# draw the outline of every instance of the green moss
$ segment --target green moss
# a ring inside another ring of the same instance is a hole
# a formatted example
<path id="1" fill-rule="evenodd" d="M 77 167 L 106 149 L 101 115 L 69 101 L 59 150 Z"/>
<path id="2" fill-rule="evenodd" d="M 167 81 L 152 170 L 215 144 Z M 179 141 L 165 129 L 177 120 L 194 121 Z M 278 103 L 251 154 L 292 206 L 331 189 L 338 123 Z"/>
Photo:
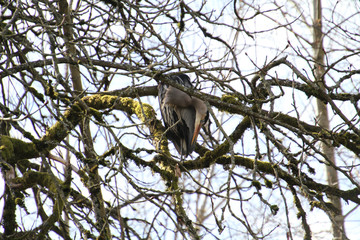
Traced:
<path id="1" fill-rule="evenodd" d="M 141 104 L 137 102 L 135 109 L 135 112 L 139 119 L 143 122 L 147 121 L 146 120 L 154 118 L 156 114 L 155 113 L 154 109 L 148 104 Z"/>
<path id="2" fill-rule="evenodd" d="M 35 139 L 32 135 L 32 134 L 26 131 L 23 133 L 23 135 L 24 137 L 31 140 L 32 141 L 36 140 Z"/>
<path id="3" fill-rule="evenodd" d="M 31 135 L 25 136 L 33 142 L 28 143 L 21 140 L 10 138 L 5 136 L 0 139 L 0 153 L 3 158 L 12 161 L 23 159 L 28 159 L 38 157 L 40 152 L 45 152 L 49 151 L 58 145 L 79 123 L 85 116 L 85 111 L 90 110 L 92 115 L 100 122 L 102 119 L 102 113 L 98 110 L 105 109 L 115 109 L 123 111 L 130 115 L 134 114 L 148 127 L 153 138 L 155 147 L 163 153 L 169 156 L 168 142 L 164 134 L 164 128 L 159 120 L 156 119 L 156 113 L 150 104 L 142 103 L 131 98 L 96 94 L 91 96 L 83 97 L 81 102 L 76 102 L 67 110 L 64 113 L 54 125 L 47 129 L 46 134 L 40 139 L 35 139 Z M 54 91 L 50 84 L 47 90 Z M 83 160 L 83 156 L 80 155 L 76 157 Z M 83 107 L 83 103 L 87 105 L 87 107 Z"/>
<path id="4" fill-rule="evenodd" d="M 3 232 L 5 236 L 9 236 L 15 233 L 15 229 L 17 228 L 16 219 L 16 206 L 14 198 L 14 195 L 6 191 L 6 195 L 7 195 L 4 199 L 4 204 L 2 218 L 2 223 L 1 221 L 4 231 L 5 232 Z M 1 235 L 0 233 L 0 239 L 1 237 L 2 233 Z"/>
<path id="5" fill-rule="evenodd" d="M 38 151 L 49 151 L 55 147 L 56 147 L 58 143 L 64 139 L 69 133 L 80 121 L 83 117 L 83 112 L 81 107 L 79 103 L 75 103 L 77 104 L 72 105 L 70 109 L 69 109 L 64 113 L 62 118 L 51 127 L 47 131 L 45 135 L 41 138 L 37 144 Z"/>
<path id="6" fill-rule="evenodd" d="M 23 206 L 24 204 L 24 202 L 22 198 L 15 198 L 15 203 L 16 205 L 20 205 Z"/>
<path id="7" fill-rule="evenodd" d="M 151 105 L 145 103 L 141 103 L 131 98 L 124 97 L 122 98 L 117 98 L 116 101 L 118 102 L 115 107 L 115 108 L 126 112 L 130 115 L 135 114 L 141 122 L 142 121 L 148 127 L 153 138 L 155 147 L 166 155 L 170 155 L 168 147 L 168 142 L 166 138 L 163 133 L 164 133 L 164 129 L 160 121 L 156 119 L 156 113 Z M 104 98 L 104 101 L 109 101 L 109 98 Z"/>
<path id="8" fill-rule="evenodd" d="M 149 104 L 143 103 L 142 104 L 130 98 L 124 97 L 125 98 L 120 98 L 118 99 L 121 104 L 119 105 L 120 109 L 125 111 L 129 113 L 130 114 L 136 114 L 139 119 L 143 122 L 145 122 L 150 119 L 155 118 L 156 114 L 153 108 Z"/>
<path id="9" fill-rule="evenodd" d="M 253 180 L 252 183 L 253 186 L 258 190 L 262 189 L 261 188 L 261 183 L 258 181 Z"/>
<path id="10" fill-rule="evenodd" d="M 112 106 L 118 98 L 119 97 L 113 96 L 105 95 L 103 96 L 99 96 L 99 101 L 102 105 L 107 106 L 107 108 L 113 107 Z M 98 107 L 97 109 L 99 109 Z"/>
<path id="11" fill-rule="evenodd" d="M 3 158 L 4 159 L 9 163 L 16 163 L 16 160 L 33 158 L 38 156 L 38 152 L 34 143 L 29 142 L 25 142 L 21 140 L 2 135 L 0 139 L 0 151 Z"/>
<path id="12" fill-rule="evenodd" d="M 268 188 L 272 189 L 273 185 L 273 184 L 270 180 L 266 179 L 265 180 L 265 186 Z"/>
<path id="13" fill-rule="evenodd" d="M 35 88 L 31 87 L 28 87 L 27 90 L 33 94 L 31 95 L 33 95 L 37 98 L 43 103 L 45 102 L 44 97 L 44 95 L 38 92 Z"/>
<path id="14" fill-rule="evenodd" d="M 159 149 L 160 151 L 169 156 L 170 156 L 170 151 L 169 151 L 167 138 L 163 137 L 159 145 L 160 146 Z M 154 139 L 157 140 L 159 139 Z"/>
<path id="15" fill-rule="evenodd" d="M 239 100 L 234 96 L 229 94 L 225 94 L 219 99 L 223 102 L 232 104 L 237 105 L 239 104 Z M 233 110 L 231 109 L 225 108 L 227 107 L 222 106 L 222 108 L 218 110 L 225 112 L 233 112 Z"/>
<path id="16" fill-rule="evenodd" d="M 311 211 L 316 207 L 321 209 L 322 207 L 321 206 L 321 202 L 317 201 L 312 201 L 310 202 L 311 210 Z"/>
<path id="17" fill-rule="evenodd" d="M 270 208 L 273 215 L 276 215 L 279 210 L 279 207 L 276 205 L 271 205 Z"/>
<path id="18" fill-rule="evenodd" d="M 55 90 L 53 86 L 50 84 L 48 84 L 45 90 L 45 94 L 51 98 L 53 99 L 57 99 L 58 98 L 58 94 Z"/>
<path id="19" fill-rule="evenodd" d="M 95 166 L 94 164 L 90 170 L 91 173 L 95 173 L 98 169 L 98 165 L 96 163 Z"/>
<path id="20" fill-rule="evenodd" d="M 133 112 L 133 107 L 132 109 L 133 102 L 134 100 L 130 98 L 125 97 L 123 98 L 119 98 L 118 100 L 120 103 L 120 108 L 125 111 L 129 113 L 130 114 L 134 113 Z"/>
<path id="21" fill-rule="evenodd" d="M 223 96 L 222 94 L 221 101 L 233 104 L 238 104 L 239 102 L 238 98 L 235 96 L 228 94 L 224 94 Z"/>
<path id="22" fill-rule="evenodd" d="M 216 154 L 218 156 L 225 154 L 226 154 L 230 146 L 229 142 L 227 141 L 226 141 L 220 145 L 215 149 L 214 154 Z"/>
<path id="23" fill-rule="evenodd" d="M 21 199 L 20 198 L 16 198 L 15 201 L 16 206 Z"/>
<path id="24" fill-rule="evenodd" d="M 49 149 L 49 150 L 56 146 L 58 142 L 65 138 L 68 133 L 66 126 L 63 121 L 59 120 L 61 121 L 56 122 L 52 127 L 48 128 L 46 134 L 42 137 L 41 141 L 38 146 L 39 149 L 41 150 L 45 149 Z"/>
<path id="25" fill-rule="evenodd" d="M 14 149 L 13 144 L 9 137 L 2 135 L 0 139 L 0 150 L 2 158 L 6 161 L 13 158 L 15 154 L 14 153 Z"/>
<path id="26" fill-rule="evenodd" d="M 51 177 L 48 173 L 44 172 L 39 172 L 31 171 L 32 170 L 25 172 L 22 177 L 20 177 L 13 179 L 13 183 L 18 184 L 20 185 L 22 189 L 25 189 L 30 188 L 36 185 L 40 185 L 40 186 L 48 188 L 50 192 L 56 193 L 56 186 Z"/>
<path id="27" fill-rule="evenodd" d="M 91 107 L 90 106 L 91 115 L 99 122 L 103 122 L 102 115 L 102 113 L 96 109 Z"/>
<path id="28" fill-rule="evenodd" d="M 63 192 L 66 198 L 70 193 L 71 192 L 70 181 L 69 183 L 65 183 L 65 182 L 61 184 L 61 187 Z"/>
<path id="29" fill-rule="evenodd" d="M 78 152 L 76 152 L 75 155 L 77 159 L 84 159 L 84 157 L 82 153 Z"/>

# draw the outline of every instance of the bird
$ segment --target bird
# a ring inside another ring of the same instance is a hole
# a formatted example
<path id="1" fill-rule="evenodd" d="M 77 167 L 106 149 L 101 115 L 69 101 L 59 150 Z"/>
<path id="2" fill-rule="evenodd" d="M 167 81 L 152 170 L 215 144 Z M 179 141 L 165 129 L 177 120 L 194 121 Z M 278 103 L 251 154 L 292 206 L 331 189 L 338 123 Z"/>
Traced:
<path id="1" fill-rule="evenodd" d="M 206 105 L 202 100 L 172 86 L 160 82 L 158 86 L 158 96 L 161 114 L 166 129 L 165 134 L 168 139 L 172 141 L 177 151 L 180 155 L 182 160 L 182 156 L 186 157 L 193 152 L 200 129 L 209 121 L 209 112 Z M 188 88 L 193 88 L 193 86 L 188 75 L 184 74 L 170 75 L 169 79 Z"/>

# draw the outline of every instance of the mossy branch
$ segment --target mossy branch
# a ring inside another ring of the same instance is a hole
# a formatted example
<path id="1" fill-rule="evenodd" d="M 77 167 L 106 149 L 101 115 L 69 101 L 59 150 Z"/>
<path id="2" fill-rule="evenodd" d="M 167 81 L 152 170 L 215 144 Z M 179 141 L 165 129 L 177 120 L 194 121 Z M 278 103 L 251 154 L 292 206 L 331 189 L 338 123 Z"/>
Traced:
<path id="1" fill-rule="evenodd" d="M 94 110 L 113 109 L 123 111 L 131 115 L 135 114 L 149 129 L 156 147 L 161 151 L 165 153 L 169 152 L 167 139 L 163 137 L 164 129 L 160 121 L 156 119 L 156 114 L 154 110 L 149 104 L 143 103 L 142 104 L 131 98 L 97 94 L 90 96 L 84 97 L 79 101 L 73 104 L 69 109 L 65 111 L 61 119 L 55 123 L 52 127 L 50 127 L 42 138 L 33 142 L 26 142 L 18 139 L 5 136 L 1 136 L 0 141 L 0 149 L 2 158 L 11 163 L 15 163 L 21 159 L 27 159 L 39 157 L 41 152 L 47 153 L 58 145 L 79 123 L 84 117 L 89 109 L 91 109 L 90 114 L 98 113 Z M 85 104 L 86 108 L 81 103 L 81 102 Z"/>
<path id="2" fill-rule="evenodd" d="M 185 161 L 183 164 L 184 168 L 189 170 L 194 169 L 206 168 L 211 166 L 212 164 L 216 162 L 217 158 L 221 157 L 229 152 L 229 148 L 230 146 L 228 140 L 226 140 L 220 145 L 212 151 L 207 151 L 203 156 L 199 158 L 194 161 Z M 243 134 L 251 125 L 250 119 L 249 117 L 245 117 L 238 125 L 235 129 L 232 134 L 229 135 L 229 138 L 235 143 L 240 139 Z"/>
<path id="3" fill-rule="evenodd" d="M 39 228 L 40 232 L 38 236 L 40 238 L 44 238 L 48 231 L 53 227 L 55 222 L 57 222 L 60 216 L 64 206 L 64 204 L 57 190 L 57 185 L 55 184 L 60 184 L 62 187 L 61 183 L 56 183 L 53 178 L 49 173 L 45 172 L 36 172 L 31 170 L 24 173 L 22 177 L 16 178 L 10 181 L 14 188 L 21 190 L 25 190 L 34 186 L 39 185 L 46 188 L 56 196 L 54 199 L 53 211 L 51 215 Z"/>
<path id="4" fill-rule="evenodd" d="M 18 187 L 15 188 L 22 190 L 25 190 L 32 187 L 36 185 L 41 185 L 39 186 L 46 187 L 51 192 L 55 194 L 56 192 L 56 186 L 52 178 L 48 173 L 44 172 L 37 172 L 29 170 L 30 171 L 25 172 L 22 177 L 19 177 L 12 180 L 12 184 L 13 184 Z"/>

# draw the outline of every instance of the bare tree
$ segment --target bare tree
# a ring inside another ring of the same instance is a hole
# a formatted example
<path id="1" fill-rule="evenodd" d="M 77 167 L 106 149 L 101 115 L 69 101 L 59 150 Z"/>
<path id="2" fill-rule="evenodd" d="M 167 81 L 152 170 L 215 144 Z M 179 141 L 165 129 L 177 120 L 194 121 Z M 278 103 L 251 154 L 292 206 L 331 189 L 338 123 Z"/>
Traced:
<path id="1" fill-rule="evenodd" d="M 315 67 L 314 73 L 315 81 L 322 90 L 322 91 L 326 91 L 325 75 L 325 53 L 323 44 L 322 21 L 322 7 L 321 0 L 314 0 L 313 4 L 314 12 L 314 18 L 313 29 L 314 41 L 313 43 Z M 337 188 L 339 188 L 339 184 L 336 166 L 334 146 L 328 141 L 324 141 L 321 145 L 323 153 L 327 162 L 328 161 L 330 162 L 326 165 L 327 179 L 328 184 Z M 333 196 L 328 198 L 333 205 L 336 211 L 328 211 L 330 215 L 332 221 L 332 227 L 333 235 L 334 239 L 341 239 L 342 233 L 344 230 L 344 223 L 343 219 L 341 202 L 339 197 Z M 320 100 L 321 99 L 316 99 L 318 115 L 317 115 L 319 126 L 328 130 L 330 129 L 330 123 L 329 116 L 327 108 L 327 104 Z"/>
<path id="2" fill-rule="evenodd" d="M 126 1 L 108 0 L 58 1 L 44 0 L 1 1 L 1 45 L 0 161 L 4 189 L 1 196 L 1 239 L 263 239 L 314 239 L 331 236 L 331 229 L 318 228 L 321 224 L 333 222 L 334 237 L 349 238 L 354 235 L 352 225 L 360 203 L 359 171 L 360 139 L 358 102 L 360 98 L 358 31 L 359 7 L 356 2 L 326 3 L 314 17 L 311 10 L 313 1 L 303 3 L 283 1 L 230 1 L 226 3 L 215 1 Z M 183 161 L 167 138 L 156 97 L 158 83 L 166 83 L 204 101 L 209 109 L 211 125 L 202 131 L 193 154 Z M 171 81 L 170 75 L 185 73 L 192 79 L 194 88 L 187 88 Z M 315 116 L 315 105 L 327 112 L 328 119 Z M 335 179 L 326 183 L 324 167 Z"/>

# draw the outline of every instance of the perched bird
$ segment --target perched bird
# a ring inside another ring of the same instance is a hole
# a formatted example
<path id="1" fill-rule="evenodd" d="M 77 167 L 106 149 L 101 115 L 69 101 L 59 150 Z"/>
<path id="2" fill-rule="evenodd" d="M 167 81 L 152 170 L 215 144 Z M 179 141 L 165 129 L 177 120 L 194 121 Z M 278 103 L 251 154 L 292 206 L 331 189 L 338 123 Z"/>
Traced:
<path id="1" fill-rule="evenodd" d="M 206 104 L 201 100 L 169 85 L 160 83 L 158 87 L 158 95 L 161 114 L 166 128 L 166 135 L 168 139 L 172 141 L 176 149 L 180 155 L 185 157 L 191 153 L 194 149 L 198 134 L 201 128 L 209 119 L 209 113 Z M 171 76 L 170 79 L 175 82 L 189 88 L 193 88 L 193 87 L 188 76 L 184 74 L 180 74 L 175 76 Z"/>

